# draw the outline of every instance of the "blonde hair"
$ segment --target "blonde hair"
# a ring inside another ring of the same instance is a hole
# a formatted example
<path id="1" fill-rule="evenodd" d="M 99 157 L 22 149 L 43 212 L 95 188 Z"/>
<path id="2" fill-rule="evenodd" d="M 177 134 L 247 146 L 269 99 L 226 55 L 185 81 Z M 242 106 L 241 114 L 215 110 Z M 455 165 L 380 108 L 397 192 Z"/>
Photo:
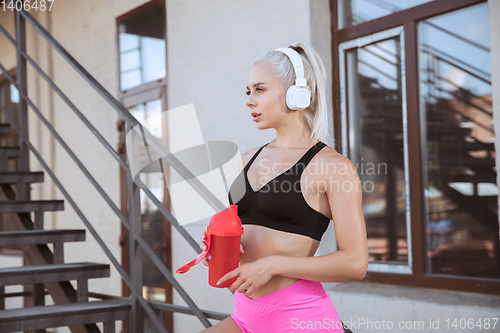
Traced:
<path id="1" fill-rule="evenodd" d="M 315 141 L 318 139 L 327 144 L 331 141 L 334 145 L 334 140 L 328 132 L 328 113 L 326 99 L 326 83 L 327 79 L 325 67 L 321 58 L 317 50 L 303 41 L 297 41 L 288 46 L 298 52 L 302 60 L 304 67 L 304 74 L 307 84 L 311 91 L 311 103 L 309 107 L 304 110 L 304 115 L 312 131 L 311 138 Z M 285 91 L 291 86 L 295 84 L 295 72 L 292 63 L 286 55 L 279 51 L 272 50 L 259 54 L 254 62 L 254 65 L 264 62 L 271 64 L 273 69 L 271 74 L 282 81 Z"/>

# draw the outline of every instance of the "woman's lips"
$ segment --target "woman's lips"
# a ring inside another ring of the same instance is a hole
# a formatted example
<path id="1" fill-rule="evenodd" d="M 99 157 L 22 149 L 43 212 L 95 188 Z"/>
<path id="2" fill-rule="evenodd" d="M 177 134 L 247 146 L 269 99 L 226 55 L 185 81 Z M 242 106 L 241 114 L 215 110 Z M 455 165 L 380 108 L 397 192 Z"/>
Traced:
<path id="1" fill-rule="evenodd" d="M 251 114 L 253 118 L 254 123 L 255 122 L 259 120 L 261 116 L 261 114 L 254 112 L 251 113 Z"/>

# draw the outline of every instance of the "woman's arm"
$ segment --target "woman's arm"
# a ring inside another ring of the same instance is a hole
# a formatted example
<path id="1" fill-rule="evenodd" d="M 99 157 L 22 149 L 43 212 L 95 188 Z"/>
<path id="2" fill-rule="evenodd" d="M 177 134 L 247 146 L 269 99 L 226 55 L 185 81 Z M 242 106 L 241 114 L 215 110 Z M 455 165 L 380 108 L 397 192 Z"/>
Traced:
<path id="1" fill-rule="evenodd" d="M 334 282 L 363 279 L 366 273 L 368 265 L 368 254 L 366 228 L 362 210 L 362 186 L 356 170 L 348 158 L 332 150 L 323 156 L 327 161 L 327 167 L 328 173 L 321 177 L 321 181 L 325 180 L 324 187 L 331 211 L 339 250 L 326 255 L 310 257 L 293 257 L 278 255 L 268 257 L 270 265 L 271 274 L 322 282 Z M 316 168 L 321 171 L 326 168 Z"/>

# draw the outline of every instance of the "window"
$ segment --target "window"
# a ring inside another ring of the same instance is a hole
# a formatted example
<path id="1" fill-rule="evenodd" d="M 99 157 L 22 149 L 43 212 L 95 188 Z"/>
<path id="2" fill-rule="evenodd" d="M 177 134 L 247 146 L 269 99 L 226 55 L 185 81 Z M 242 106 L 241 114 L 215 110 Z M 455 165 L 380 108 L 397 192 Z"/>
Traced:
<path id="1" fill-rule="evenodd" d="M 498 189 L 496 185 L 495 152 L 494 139 L 490 56 L 489 13 L 487 2 L 421 21 L 419 25 L 419 58 L 421 130 L 426 212 L 426 257 L 427 271 L 432 274 L 444 274 L 458 276 L 487 277 L 500 279 L 498 219 Z"/>
<path id="2" fill-rule="evenodd" d="M 403 0 L 405 1 L 397 0 L 338 0 L 338 24 L 339 28 L 347 27 L 378 18 L 422 4 L 434 0 Z"/>
<path id="3" fill-rule="evenodd" d="M 341 68 L 346 68 L 346 77 L 341 74 L 340 89 L 346 93 L 341 104 L 343 117 L 342 122 L 346 126 L 343 132 L 343 154 L 349 156 L 357 170 L 363 185 L 363 211 L 367 230 L 370 262 L 386 263 L 382 266 L 370 264 L 370 269 L 411 273 L 408 254 L 408 249 L 411 242 L 408 231 L 410 223 L 408 179 L 407 136 L 406 109 L 403 102 L 405 94 L 402 66 L 404 60 L 403 39 L 403 29 L 399 27 L 370 36 L 370 44 L 359 45 L 359 39 L 340 44 L 340 56 Z"/>
<path id="4" fill-rule="evenodd" d="M 338 18 L 339 29 L 332 31 L 338 51 L 336 92 L 336 132 L 337 150 L 350 158 L 357 170 L 363 185 L 363 209 L 367 230 L 370 260 L 369 271 L 364 281 L 495 294 L 500 294 L 500 266 L 498 204 L 498 189 L 496 178 L 491 79 L 489 11 L 487 2 L 475 0 L 456 2 L 434 1 L 406 1 L 333 0 L 332 18 Z M 383 7 L 376 11 L 374 6 Z"/>
<path id="5" fill-rule="evenodd" d="M 121 90 L 126 90 L 136 86 L 162 78 L 166 76 L 166 54 L 165 31 L 165 3 L 159 3 L 136 14 L 124 20 L 118 25 L 119 37 L 120 83 Z"/>

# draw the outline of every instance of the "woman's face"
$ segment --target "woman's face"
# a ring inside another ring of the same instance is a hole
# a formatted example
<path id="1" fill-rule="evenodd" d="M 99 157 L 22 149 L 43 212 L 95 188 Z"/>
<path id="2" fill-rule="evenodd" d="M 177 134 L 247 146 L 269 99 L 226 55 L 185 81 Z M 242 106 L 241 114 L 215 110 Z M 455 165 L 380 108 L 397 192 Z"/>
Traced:
<path id="1" fill-rule="evenodd" d="M 250 109 L 250 115 L 257 124 L 258 129 L 274 128 L 280 124 L 285 118 L 284 116 L 291 112 L 286 105 L 286 92 L 283 88 L 282 83 L 277 79 L 270 75 L 271 69 L 270 64 L 264 62 L 254 65 L 249 72 L 247 82 L 247 93 L 248 97 L 246 104 Z M 252 113 L 261 114 L 255 118 Z"/>

